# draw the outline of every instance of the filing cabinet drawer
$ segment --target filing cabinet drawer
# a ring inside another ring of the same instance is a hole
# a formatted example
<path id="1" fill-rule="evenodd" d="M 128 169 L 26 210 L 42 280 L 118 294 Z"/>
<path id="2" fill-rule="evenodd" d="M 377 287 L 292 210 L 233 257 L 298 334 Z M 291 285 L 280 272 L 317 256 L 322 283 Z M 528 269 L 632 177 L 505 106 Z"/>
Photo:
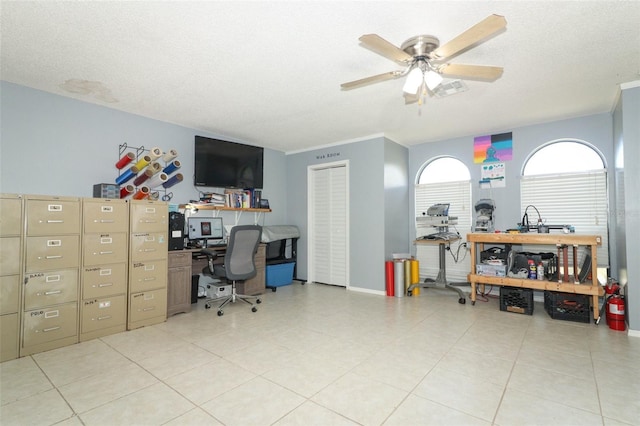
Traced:
<path id="1" fill-rule="evenodd" d="M 2 194 L 2 198 L 0 198 L 0 236 L 11 236 L 20 235 L 22 230 L 22 199 L 15 195 Z"/>
<path id="2" fill-rule="evenodd" d="M 26 242 L 26 256 L 25 260 L 27 272 L 75 267 L 79 266 L 79 235 L 72 235 L 70 236 L 40 237 L 27 237 Z"/>
<path id="3" fill-rule="evenodd" d="M 166 318 L 167 302 L 167 293 L 166 289 L 161 289 L 157 290 L 131 294 L 130 300 L 129 322 L 138 322 L 161 316 Z"/>
<path id="4" fill-rule="evenodd" d="M 98 298 L 121 293 L 126 293 L 127 285 L 127 280 L 126 273 L 127 267 L 126 263 L 116 264 L 92 267 L 85 267 L 82 271 L 82 292 L 82 299 Z"/>
<path id="5" fill-rule="evenodd" d="M 83 241 L 83 261 L 84 265 L 101 265 L 113 263 L 127 262 L 127 233 L 116 233 L 108 234 L 104 233 L 102 234 L 85 234 Z"/>
<path id="6" fill-rule="evenodd" d="M 39 273 L 27 274 L 25 278 L 26 283 L 24 286 L 24 310 L 30 310 L 42 307 L 61 304 L 77 300 L 78 296 L 78 269 L 66 269 Z"/>
<path id="7" fill-rule="evenodd" d="M 5 275 L 20 274 L 20 264 L 21 250 L 20 237 L 2 237 L 0 240 L 0 274 Z"/>
<path id="8" fill-rule="evenodd" d="M 163 232 L 168 230 L 168 207 L 167 203 L 154 201 L 141 201 L 133 200 L 130 206 L 130 226 L 131 232 L 139 233 L 150 232 Z"/>
<path id="9" fill-rule="evenodd" d="M 26 203 L 27 225 L 27 235 L 31 236 L 42 235 L 50 235 L 73 234 L 80 232 L 80 205 L 78 199 L 56 199 L 41 200 L 43 199 L 28 199 Z"/>
<path id="10" fill-rule="evenodd" d="M 0 315 L 3 315 L 11 313 L 15 313 L 19 311 L 20 295 L 20 279 L 19 275 L 12 275 L 8 276 L 0 276 Z"/>
<path id="11" fill-rule="evenodd" d="M 2 362 L 13 359 L 18 358 L 18 334 L 19 330 L 18 321 L 18 313 L 0 316 L 0 362 Z"/>
<path id="12" fill-rule="evenodd" d="M 168 249 L 168 244 L 166 236 L 167 231 L 159 233 L 135 233 L 131 235 L 131 251 L 130 255 L 132 261 L 140 261 L 156 259 L 162 259 L 167 257 Z"/>
<path id="13" fill-rule="evenodd" d="M 83 211 L 84 233 L 102 233 L 129 232 L 129 208 L 127 200 L 107 199 L 98 199 L 94 200 L 83 200 Z"/>
<path id="14" fill-rule="evenodd" d="M 77 305 L 75 302 L 54 307 L 25 312 L 23 319 L 23 346 L 26 347 L 45 343 L 77 335 Z"/>
<path id="15" fill-rule="evenodd" d="M 152 289 L 162 288 L 166 288 L 168 275 L 167 260 L 156 260 L 154 261 L 139 262 L 131 264 L 129 271 L 129 282 L 130 286 L 129 290 L 131 293 L 136 292 L 140 292 Z"/>
<path id="16" fill-rule="evenodd" d="M 119 325 L 124 325 L 126 322 L 126 296 L 124 295 L 86 300 L 82 302 L 81 315 L 81 333 L 89 333 L 94 331 Z"/>
<path id="17" fill-rule="evenodd" d="M 192 260 L 192 256 L 191 252 L 171 251 L 168 255 L 168 268 L 180 267 L 187 266 L 191 266 Z"/>

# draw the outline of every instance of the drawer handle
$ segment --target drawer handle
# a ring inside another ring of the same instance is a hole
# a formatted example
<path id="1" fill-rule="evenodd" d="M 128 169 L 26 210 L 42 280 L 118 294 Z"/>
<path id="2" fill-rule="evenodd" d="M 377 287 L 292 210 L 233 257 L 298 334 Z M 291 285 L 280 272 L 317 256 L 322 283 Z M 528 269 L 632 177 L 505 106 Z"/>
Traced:
<path id="1" fill-rule="evenodd" d="M 153 281 L 157 279 L 154 277 L 146 277 L 142 280 L 145 281 Z"/>
<path id="2" fill-rule="evenodd" d="M 114 284 L 112 283 L 102 283 L 98 285 L 99 288 L 111 286 Z"/>
<path id="3" fill-rule="evenodd" d="M 64 223 L 64 220 L 47 220 L 47 223 Z"/>
<path id="4" fill-rule="evenodd" d="M 103 251 L 99 252 L 100 255 L 111 254 L 113 254 L 113 251 Z"/>
<path id="5" fill-rule="evenodd" d="M 48 291 L 43 294 L 45 295 L 49 296 L 48 295 L 60 294 L 63 292 L 60 290 L 56 290 L 52 291 Z"/>
<path id="6" fill-rule="evenodd" d="M 150 311 L 155 309 L 155 307 L 145 307 L 147 308 L 143 308 L 142 312 L 143 310 L 143 312 Z"/>
<path id="7" fill-rule="evenodd" d="M 46 256 L 45 259 L 60 259 L 64 257 L 61 255 L 49 255 L 51 256 Z"/>
<path id="8" fill-rule="evenodd" d="M 148 248 L 140 251 L 147 252 L 153 252 L 157 250 L 152 248 Z"/>
<path id="9" fill-rule="evenodd" d="M 146 223 L 155 223 L 158 221 L 156 220 L 144 220 L 141 222 Z"/>
<path id="10" fill-rule="evenodd" d="M 113 318 L 112 317 L 111 315 L 106 315 L 108 316 L 98 317 L 98 319 L 97 317 L 98 321 L 109 319 Z"/>
<path id="11" fill-rule="evenodd" d="M 93 222 L 106 223 L 113 223 L 114 221 L 115 220 L 105 219 L 101 219 L 103 220 L 95 221 Z"/>
<path id="12" fill-rule="evenodd" d="M 57 330 L 61 328 L 60 326 L 55 326 L 57 327 L 54 327 L 43 329 L 43 332 L 48 332 Z"/>

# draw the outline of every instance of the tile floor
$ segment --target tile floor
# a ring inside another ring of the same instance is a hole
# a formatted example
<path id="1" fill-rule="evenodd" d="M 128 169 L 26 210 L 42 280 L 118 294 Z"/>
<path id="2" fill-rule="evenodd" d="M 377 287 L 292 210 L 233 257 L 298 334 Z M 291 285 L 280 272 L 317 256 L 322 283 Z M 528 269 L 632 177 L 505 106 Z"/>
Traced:
<path id="1" fill-rule="evenodd" d="M 604 322 L 598 326 L 550 319 L 538 302 L 533 317 L 499 311 L 497 299 L 460 306 L 456 293 L 430 289 L 415 297 L 389 298 L 315 284 L 295 284 L 265 294 L 257 313 L 251 313 L 248 305 L 235 304 L 225 309 L 225 316 L 217 317 L 215 309 L 205 310 L 201 300 L 191 313 L 174 316 L 164 323 L 46 352 L 0 364 L 1 425 L 400 425 L 638 425 L 640 420 L 640 340 L 609 329 Z"/>

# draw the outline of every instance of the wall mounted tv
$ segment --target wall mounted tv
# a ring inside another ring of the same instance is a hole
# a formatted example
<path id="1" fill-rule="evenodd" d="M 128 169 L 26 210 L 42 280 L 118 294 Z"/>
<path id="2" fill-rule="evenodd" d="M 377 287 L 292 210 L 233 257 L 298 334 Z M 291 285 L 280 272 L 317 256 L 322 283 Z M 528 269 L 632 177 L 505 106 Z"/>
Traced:
<path id="1" fill-rule="evenodd" d="M 199 136 L 195 136 L 195 163 L 194 186 L 200 186 L 222 188 L 263 188 L 263 168 L 264 148 L 227 141 Z"/>

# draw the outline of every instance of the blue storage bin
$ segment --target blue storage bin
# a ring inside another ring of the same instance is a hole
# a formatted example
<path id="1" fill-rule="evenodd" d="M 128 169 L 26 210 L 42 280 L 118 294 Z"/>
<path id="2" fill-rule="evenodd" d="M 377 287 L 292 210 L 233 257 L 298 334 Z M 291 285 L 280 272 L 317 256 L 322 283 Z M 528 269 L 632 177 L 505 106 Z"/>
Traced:
<path id="1" fill-rule="evenodd" d="M 276 287 L 281 286 L 288 285 L 292 284 L 293 278 L 293 274 L 295 262 L 291 262 L 287 263 L 284 263 L 269 265 L 266 266 L 266 287 Z"/>

